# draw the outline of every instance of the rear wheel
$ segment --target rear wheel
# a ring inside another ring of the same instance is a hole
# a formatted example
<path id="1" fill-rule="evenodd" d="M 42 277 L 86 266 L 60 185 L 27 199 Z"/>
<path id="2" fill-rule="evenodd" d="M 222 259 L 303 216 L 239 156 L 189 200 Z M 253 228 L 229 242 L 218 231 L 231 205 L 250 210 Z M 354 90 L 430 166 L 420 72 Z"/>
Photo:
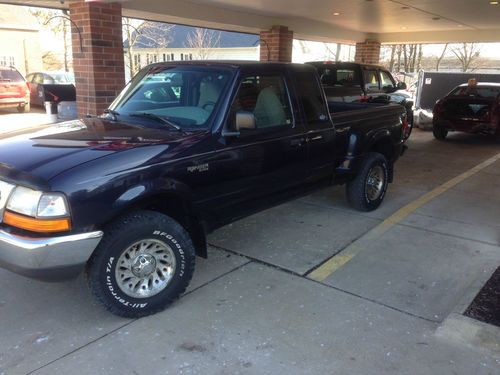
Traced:
<path id="1" fill-rule="evenodd" d="M 346 193 L 347 199 L 352 207 L 360 211 L 372 211 L 379 207 L 385 197 L 388 184 L 389 168 L 387 160 L 381 153 L 368 153 L 362 164 L 358 174 L 355 179 L 349 182 L 346 187 Z"/>
<path id="2" fill-rule="evenodd" d="M 433 134 L 436 139 L 441 140 L 445 140 L 448 134 L 448 130 L 442 126 L 436 123 L 434 124 L 433 125 Z"/>
<path id="3" fill-rule="evenodd" d="M 163 310 L 183 293 L 189 284 L 194 270 L 195 252 L 191 239 L 183 227 L 171 218 L 159 213 L 147 211 L 138 211 L 118 219 L 106 228 L 105 236 L 89 261 L 87 270 L 90 288 L 99 301 L 113 314 L 130 318 L 136 318 L 152 314 Z"/>

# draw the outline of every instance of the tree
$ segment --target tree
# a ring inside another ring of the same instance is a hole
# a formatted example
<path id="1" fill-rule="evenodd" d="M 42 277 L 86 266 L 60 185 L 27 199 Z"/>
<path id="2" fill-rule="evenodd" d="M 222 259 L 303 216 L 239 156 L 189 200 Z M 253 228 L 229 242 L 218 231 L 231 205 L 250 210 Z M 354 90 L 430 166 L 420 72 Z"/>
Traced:
<path id="1" fill-rule="evenodd" d="M 122 20 L 123 33 L 125 39 L 124 46 L 126 57 L 125 63 L 126 67 L 129 71 L 130 77 L 131 78 L 136 74 L 140 67 L 140 63 L 134 64 L 132 51 L 136 43 L 141 35 L 139 28 L 133 25 L 134 20 L 130 18 L 123 17 Z"/>
<path id="2" fill-rule="evenodd" d="M 152 54 L 148 53 L 146 63 L 148 64 L 161 61 L 160 55 L 161 51 L 168 47 L 172 40 L 171 32 L 175 25 L 165 23 L 149 21 L 141 21 L 123 17 L 122 22 L 124 43 L 125 65 L 131 78 L 134 76 L 142 66 L 141 56 L 138 52 L 137 48 L 146 48 L 155 50 L 156 52 Z M 134 58 L 134 53 L 137 56 Z"/>
<path id="3" fill-rule="evenodd" d="M 451 51 L 457 58 L 461 65 L 462 71 L 465 72 L 476 69 L 478 67 L 472 64 L 478 60 L 480 54 L 481 48 L 479 44 L 473 43 L 463 43 L 452 47 Z"/>
<path id="4" fill-rule="evenodd" d="M 449 44 L 450 43 L 446 43 L 444 46 L 443 50 L 441 54 L 438 58 L 436 62 L 436 71 L 439 71 L 440 65 L 446 54 Z"/>
<path id="5" fill-rule="evenodd" d="M 69 29 L 69 21 L 64 17 L 68 17 L 65 11 L 37 8 L 30 8 L 29 11 L 37 20 L 40 25 L 49 29 L 56 35 L 62 34 L 63 48 L 63 65 L 65 71 L 69 71 L 70 60 L 71 60 L 69 51 L 71 46 Z M 52 53 L 51 57 L 52 61 L 54 57 Z M 47 53 L 45 56 L 49 56 Z"/>
<path id="6" fill-rule="evenodd" d="M 187 36 L 186 47 L 191 48 L 196 50 L 196 59 L 203 60 L 207 60 L 210 56 L 212 51 L 211 50 L 220 46 L 220 40 L 221 36 L 220 32 L 203 28 L 197 28 Z"/>

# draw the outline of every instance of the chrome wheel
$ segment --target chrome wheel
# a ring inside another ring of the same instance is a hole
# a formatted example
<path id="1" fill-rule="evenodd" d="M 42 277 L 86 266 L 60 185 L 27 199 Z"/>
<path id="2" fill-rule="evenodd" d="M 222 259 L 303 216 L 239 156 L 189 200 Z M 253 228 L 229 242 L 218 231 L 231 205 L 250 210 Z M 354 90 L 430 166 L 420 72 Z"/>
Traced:
<path id="1" fill-rule="evenodd" d="M 371 201 L 375 201 L 380 197 L 383 192 L 385 181 L 385 176 L 384 169 L 379 165 L 375 165 L 369 172 L 366 181 L 365 192 L 367 200 Z"/>
<path id="2" fill-rule="evenodd" d="M 129 247 L 122 253 L 117 262 L 115 273 L 116 280 L 119 287 L 124 293 L 133 298 L 146 298 L 154 296 L 164 290 L 170 282 L 176 270 L 176 261 L 174 253 L 169 245 L 161 241 L 153 239 L 146 239 L 135 243 Z"/>

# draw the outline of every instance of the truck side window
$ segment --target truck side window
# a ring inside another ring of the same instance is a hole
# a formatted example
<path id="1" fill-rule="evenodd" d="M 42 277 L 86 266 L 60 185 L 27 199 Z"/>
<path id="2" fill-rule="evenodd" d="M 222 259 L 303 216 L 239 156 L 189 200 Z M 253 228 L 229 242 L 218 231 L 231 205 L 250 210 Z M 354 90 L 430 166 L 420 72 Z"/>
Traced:
<path id="1" fill-rule="evenodd" d="M 393 82 L 392 78 L 388 72 L 384 71 L 380 71 L 381 85 L 383 90 L 389 92 L 394 90 L 395 88 L 394 82 Z"/>
<path id="2" fill-rule="evenodd" d="M 327 107 L 324 96 L 322 95 L 323 91 L 319 82 L 316 77 L 316 75 L 310 72 L 296 72 L 295 76 L 296 78 L 297 94 L 302 106 L 306 121 L 309 124 L 314 124 L 320 122 L 329 122 Z"/>
<path id="3" fill-rule="evenodd" d="M 379 73 L 375 70 L 364 70 L 363 74 L 364 74 L 365 87 L 366 91 L 370 92 L 371 91 L 379 91 L 380 89 L 378 74 Z"/>
<path id="4" fill-rule="evenodd" d="M 243 78 L 238 92 L 231 108 L 231 121 L 230 128 L 236 128 L 234 123 L 236 112 L 241 111 L 249 112 L 254 114 L 257 129 L 269 128 L 278 126 L 287 127 L 292 127 L 293 123 L 290 100 L 284 78 L 280 76 L 265 75 L 259 76 L 248 76 Z"/>

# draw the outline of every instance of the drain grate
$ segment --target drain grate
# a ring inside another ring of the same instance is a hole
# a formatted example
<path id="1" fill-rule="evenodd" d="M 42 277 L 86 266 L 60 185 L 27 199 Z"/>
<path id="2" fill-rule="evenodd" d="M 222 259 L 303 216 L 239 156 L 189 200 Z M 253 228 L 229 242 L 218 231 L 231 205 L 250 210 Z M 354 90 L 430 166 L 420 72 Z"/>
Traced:
<path id="1" fill-rule="evenodd" d="M 477 320 L 500 327 L 500 267 L 498 267 L 491 277 L 483 287 L 465 312 L 464 315 Z"/>

